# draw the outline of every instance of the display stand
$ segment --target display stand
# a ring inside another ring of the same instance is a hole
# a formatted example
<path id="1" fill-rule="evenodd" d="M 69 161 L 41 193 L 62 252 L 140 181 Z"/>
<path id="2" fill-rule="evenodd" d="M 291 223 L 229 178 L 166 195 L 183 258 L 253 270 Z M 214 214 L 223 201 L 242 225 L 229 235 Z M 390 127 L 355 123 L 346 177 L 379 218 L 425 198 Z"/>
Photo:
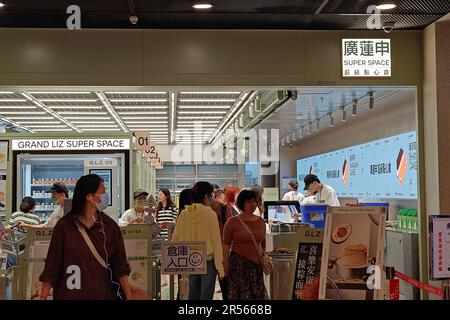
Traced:
<path id="1" fill-rule="evenodd" d="M 153 262 L 151 240 L 151 229 L 149 225 L 141 224 L 136 224 L 121 228 L 128 260 L 132 271 L 129 277 L 129 283 L 134 286 L 145 291 L 149 299 L 153 299 L 152 282 L 152 266 Z M 39 299 L 39 291 L 41 287 L 39 280 L 39 276 L 44 269 L 45 261 L 53 230 L 49 228 L 41 228 L 39 229 L 29 229 L 25 245 L 25 257 L 20 265 L 19 282 L 19 292 L 18 299 L 24 299 L 28 300 Z"/>

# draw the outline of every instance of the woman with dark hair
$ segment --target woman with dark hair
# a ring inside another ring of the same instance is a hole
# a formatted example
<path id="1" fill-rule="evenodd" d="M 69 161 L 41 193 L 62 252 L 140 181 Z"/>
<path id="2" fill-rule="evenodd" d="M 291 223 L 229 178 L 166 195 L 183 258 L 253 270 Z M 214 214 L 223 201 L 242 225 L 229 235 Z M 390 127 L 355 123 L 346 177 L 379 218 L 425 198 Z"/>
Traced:
<path id="1" fill-rule="evenodd" d="M 209 207 L 213 192 L 212 186 L 207 182 L 197 182 L 192 189 L 192 196 L 193 204 L 186 207 L 180 215 L 178 219 L 172 239 L 174 241 L 206 241 L 206 249 L 207 273 L 203 275 L 189 275 L 189 300 L 213 300 L 215 285 L 217 274 L 221 280 L 224 275 L 224 271 L 222 263 L 223 257 L 219 225 L 216 213 Z"/>
<path id="2" fill-rule="evenodd" d="M 71 211 L 58 221 L 54 229 L 44 268 L 39 280 L 43 283 L 40 296 L 42 300 L 47 299 L 50 289 L 53 288 L 53 300 L 75 300 L 79 299 L 88 300 L 95 300 L 132 299 L 132 292 L 128 280 L 130 269 L 126 256 L 124 243 L 121 231 L 117 223 L 103 212 L 109 205 L 109 198 L 102 179 L 98 175 L 90 174 L 82 177 L 77 181 L 74 192 Z M 120 296 L 120 288 L 124 295 Z"/>
<path id="3" fill-rule="evenodd" d="M 20 226 L 30 227 L 35 226 L 40 224 L 40 220 L 38 215 L 34 214 L 35 204 L 35 200 L 31 197 L 24 197 L 20 205 L 20 211 L 14 212 L 8 222 L 8 224 L 3 232 L 5 234 L 9 234 L 11 229 Z M 6 267 L 9 268 L 17 264 L 17 256 L 14 254 L 8 253 Z M 19 228 L 18 232 L 25 232 L 25 229 Z"/>
<path id="4" fill-rule="evenodd" d="M 257 197 L 256 193 L 250 190 L 242 190 L 237 199 L 237 205 L 241 212 L 238 216 L 229 219 L 224 228 L 224 233 L 223 250 L 225 274 L 228 279 L 228 296 L 229 300 L 262 300 L 267 298 L 266 291 L 264 284 L 263 271 L 261 260 L 262 254 L 265 250 L 265 223 L 263 219 L 254 215 L 254 212 L 257 207 Z"/>
<path id="5" fill-rule="evenodd" d="M 180 213 L 188 206 L 192 204 L 192 189 L 186 189 L 182 190 L 179 196 L 179 211 Z"/>
<path id="6" fill-rule="evenodd" d="M 158 203 L 156 213 L 156 218 L 155 216 L 157 222 L 160 226 L 162 230 L 160 234 L 161 236 L 166 237 L 168 236 L 167 225 L 170 223 L 175 223 L 177 216 L 178 212 L 173 201 L 171 197 L 170 192 L 167 188 L 161 188 L 158 193 Z"/>

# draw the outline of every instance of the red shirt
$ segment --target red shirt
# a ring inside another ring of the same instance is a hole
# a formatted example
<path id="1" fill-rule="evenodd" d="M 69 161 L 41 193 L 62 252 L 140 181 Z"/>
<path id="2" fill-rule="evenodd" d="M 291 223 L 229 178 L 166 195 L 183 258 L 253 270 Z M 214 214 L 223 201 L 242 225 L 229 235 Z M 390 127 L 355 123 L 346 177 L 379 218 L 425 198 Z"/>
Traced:
<path id="1" fill-rule="evenodd" d="M 76 300 L 92 300 L 97 299 L 104 300 L 115 299 L 108 271 L 96 260 L 74 222 L 75 216 L 67 215 L 60 219 L 54 228 L 51 241 L 46 260 L 44 270 L 38 279 L 42 282 L 51 282 L 53 289 L 53 300 L 69 299 Z M 108 263 L 113 271 L 115 283 L 121 277 L 131 272 L 126 256 L 124 243 L 121 231 L 116 222 L 102 212 L 101 214 L 106 236 L 106 247 L 108 255 Z M 100 256 L 106 261 L 106 253 L 104 247 L 104 235 L 99 221 L 89 229 L 85 229 Z M 80 282 L 74 278 L 78 272 Z"/>
<path id="2" fill-rule="evenodd" d="M 231 246 L 231 250 L 249 259 L 256 263 L 260 263 L 260 259 L 257 251 L 249 233 L 244 227 L 237 217 L 231 217 L 225 225 L 224 230 L 224 244 Z M 257 220 L 251 221 L 244 220 L 244 221 L 253 233 L 257 244 L 261 246 L 264 253 L 265 249 L 265 233 L 266 229 L 264 220 L 261 218 L 257 218 Z"/>

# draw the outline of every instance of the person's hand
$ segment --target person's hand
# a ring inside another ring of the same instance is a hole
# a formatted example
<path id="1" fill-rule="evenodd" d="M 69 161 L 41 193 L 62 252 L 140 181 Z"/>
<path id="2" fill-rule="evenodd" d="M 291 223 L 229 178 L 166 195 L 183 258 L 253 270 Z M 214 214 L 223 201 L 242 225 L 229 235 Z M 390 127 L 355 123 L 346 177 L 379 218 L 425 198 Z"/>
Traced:
<path id="1" fill-rule="evenodd" d="M 131 221 L 133 222 L 131 223 L 136 224 L 140 224 L 144 223 L 144 219 L 141 217 L 137 217 Z"/>
<path id="2" fill-rule="evenodd" d="M 6 228 L 0 231 L 0 235 L 5 236 L 9 235 L 11 232 L 11 231 L 7 226 Z"/>
<path id="3" fill-rule="evenodd" d="M 127 295 L 127 300 L 147 300 L 149 299 L 147 293 L 143 290 L 137 287 L 130 285 L 131 295 L 128 297 Z"/>

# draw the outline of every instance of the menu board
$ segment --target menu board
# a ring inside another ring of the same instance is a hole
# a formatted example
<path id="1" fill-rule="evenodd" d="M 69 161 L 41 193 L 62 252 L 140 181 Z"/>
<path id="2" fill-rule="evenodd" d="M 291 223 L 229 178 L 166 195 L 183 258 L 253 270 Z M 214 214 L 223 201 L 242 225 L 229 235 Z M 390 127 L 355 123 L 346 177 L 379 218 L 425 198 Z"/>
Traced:
<path id="1" fill-rule="evenodd" d="M 304 177 L 310 173 L 316 174 L 322 183 L 332 186 L 339 197 L 362 197 L 404 199 L 417 199 L 417 154 L 416 131 L 382 139 L 303 159 L 297 161 L 297 177 L 299 181 L 303 181 Z"/>

